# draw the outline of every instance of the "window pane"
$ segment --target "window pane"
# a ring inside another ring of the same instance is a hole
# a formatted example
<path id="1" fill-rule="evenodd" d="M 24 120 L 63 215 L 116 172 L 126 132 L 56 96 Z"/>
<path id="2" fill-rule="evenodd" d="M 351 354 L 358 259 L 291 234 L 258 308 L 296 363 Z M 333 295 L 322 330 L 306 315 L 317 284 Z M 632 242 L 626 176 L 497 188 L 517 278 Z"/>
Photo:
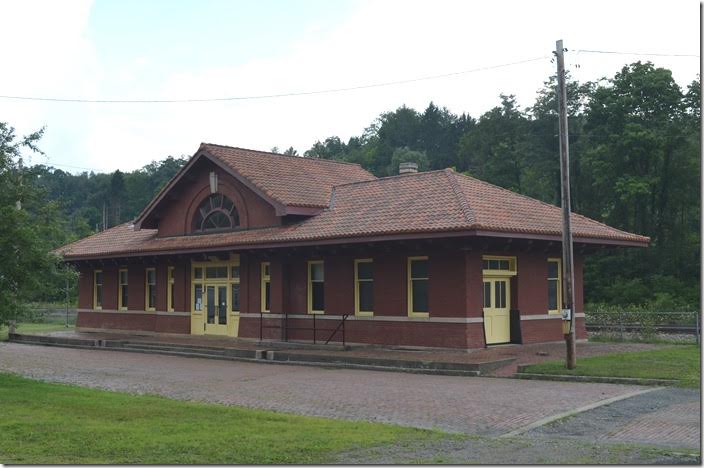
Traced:
<path id="1" fill-rule="evenodd" d="M 412 280 L 412 312 L 428 312 L 428 280 Z"/>
<path id="2" fill-rule="evenodd" d="M 504 270 L 509 270 L 509 261 L 507 260 L 499 260 L 499 269 Z"/>
<path id="3" fill-rule="evenodd" d="M 265 263 L 263 267 L 263 272 L 264 276 L 270 276 L 270 265 L 269 263 Z"/>
<path id="4" fill-rule="evenodd" d="M 206 279 L 222 279 L 227 278 L 227 267 L 206 267 Z"/>
<path id="5" fill-rule="evenodd" d="M 238 266 L 235 266 L 231 267 L 231 279 L 236 280 L 238 280 L 240 277 L 240 267 Z"/>
<path id="6" fill-rule="evenodd" d="M 491 306 L 491 283 L 489 282 L 484 282 L 484 288 L 483 297 L 484 307 L 486 308 L 490 308 Z"/>
<path id="7" fill-rule="evenodd" d="M 359 311 L 372 312 L 373 310 L 373 281 L 359 281 Z"/>
<path id="8" fill-rule="evenodd" d="M 120 271 L 120 283 L 123 284 L 128 284 L 128 272 L 126 271 Z"/>
<path id="9" fill-rule="evenodd" d="M 314 281 L 323 281 L 324 279 L 324 265 L 321 263 L 310 264 L 311 274 L 311 280 Z"/>
<path id="10" fill-rule="evenodd" d="M 557 280 L 548 280 L 548 310 L 558 310 L 557 300 L 558 294 L 558 284 Z"/>
<path id="11" fill-rule="evenodd" d="M 487 260 L 482 260 L 482 269 L 487 270 L 485 269 L 489 269 L 489 261 Z"/>
<path id="12" fill-rule="evenodd" d="M 168 268 L 168 278 L 169 280 L 173 280 L 174 278 L 174 269 L 175 268 L 172 267 Z"/>
<path id="13" fill-rule="evenodd" d="M 223 325 L 227 324 L 227 290 L 226 286 L 219 286 L 218 289 L 218 324 Z"/>
<path id="14" fill-rule="evenodd" d="M 558 263 L 556 262 L 552 261 L 548 262 L 548 278 L 558 278 Z"/>
<path id="15" fill-rule="evenodd" d="M 96 272 L 95 275 L 95 283 L 99 285 L 102 285 L 103 281 L 103 273 L 101 272 Z"/>
<path id="16" fill-rule="evenodd" d="M 203 310 L 202 309 L 202 305 L 203 301 L 202 294 L 203 290 L 202 289 L 202 285 L 195 285 L 194 292 L 194 310 L 199 311 Z"/>
<path id="17" fill-rule="evenodd" d="M 240 310 L 240 285 L 238 284 L 232 284 L 231 287 L 232 302 L 231 307 L 231 311 L 235 312 L 239 312 Z"/>
<path id="18" fill-rule="evenodd" d="M 215 288 L 211 286 L 208 286 L 207 289 L 207 321 L 208 324 L 215 324 L 215 308 L 216 304 L 215 297 Z"/>
<path id="19" fill-rule="evenodd" d="M 149 308 L 153 308 L 155 307 L 156 299 L 156 286 L 154 285 L 149 285 L 149 289 L 148 306 Z"/>
<path id="20" fill-rule="evenodd" d="M 367 279 L 371 280 L 373 277 L 373 262 L 361 262 L 357 264 L 357 273 L 358 279 Z"/>
<path id="21" fill-rule="evenodd" d="M 98 284 L 96 287 L 96 304 L 98 307 L 102 307 L 102 285 Z"/>
<path id="22" fill-rule="evenodd" d="M 174 308 L 175 302 L 174 284 L 169 284 L 169 288 L 170 302 L 169 308 L 172 309 Z"/>
<path id="23" fill-rule="evenodd" d="M 128 305 L 128 289 L 127 285 L 122 285 L 121 288 L 121 303 L 122 307 L 127 307 Z"/>
<path id="24" fill-rule="evenodd" d="M 324 311 L 324 282 L 312 282 L 312 310 L 317 311 Z"/>
<path id="25" fill-rule="evenodd" d="M 202 279 L 203 277 L 203 273 L 202 268 L 199 267 L 194 269 L 194 278 L 198 279 Z"/>
<path id="26" fill-rule="evenodd" d="M 151 269 L 150 269 L 148 270 L 147 271 L 147 283 L 151 284 L 155 284 L 155 270 Z"/>
<path id="27" fill-rule="evenodd" d="M 270 283 L 268 280 L 265 284 L 265 310 L 269 311 L 270 310 L 271 296 L 271 288 Z"/>
<path id="28" fill-rule="evenodd" d="M 506 308 L 506 286 L 504 281 L 495 281 L 495 308 Z"/>
<path id="29" fill-rule="evenodd" d="M 411 278 L 428 278 L 428 260 L 411 260 Z"/>

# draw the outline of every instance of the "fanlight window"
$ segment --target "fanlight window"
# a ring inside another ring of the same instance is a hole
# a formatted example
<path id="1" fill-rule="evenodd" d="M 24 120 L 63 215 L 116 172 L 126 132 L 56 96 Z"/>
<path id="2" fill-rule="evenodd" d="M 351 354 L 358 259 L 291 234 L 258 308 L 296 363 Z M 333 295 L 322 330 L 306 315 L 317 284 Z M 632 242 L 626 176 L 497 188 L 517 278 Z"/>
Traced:
<path id="1" fill-rule="evenodd" d="M 217 193 L 211 195 L 203 201 L 196 212 L 193 221 L 193 231 L 200 232 L 234 229 L 239 226 L 239 216 L 233 202 L 228 198 L 221 194 Z"/>

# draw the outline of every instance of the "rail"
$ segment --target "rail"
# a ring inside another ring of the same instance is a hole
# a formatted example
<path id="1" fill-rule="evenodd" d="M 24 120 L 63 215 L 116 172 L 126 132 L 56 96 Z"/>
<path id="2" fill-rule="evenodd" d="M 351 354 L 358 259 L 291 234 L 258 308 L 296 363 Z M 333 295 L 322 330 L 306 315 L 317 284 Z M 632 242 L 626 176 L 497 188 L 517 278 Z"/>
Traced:
<path id="1" fill-rule="evenodd" d="M 264 325 L 264 319 L 271 319 L 271 317 L 266 317 L 268 313 L 260 312 L 260 334 L 259 338 L 261 342 L 264 337 L 264 329 L 281 329 L 281 340 L 289 342 L 289 331 L 312 331 L 313 344 L 317 344 L 318 340 L 318 332 L 330 331 L 330 334 L 323 344 L 327 344 L 341 331 L 343 347 L 346 343 L 346 330 L 345 323 L 350 314 L 343 314 L 340 320 L 334 328 L 330 328 L 326 327 L 320 328 L 317 323 L 316 314 L 311 314 L 312 318 L 312 326 L 305 327 L 297 326 L 290 326 L 288 319 L 288 314 L 283 314 L 279 325 Z M 325 322 L 331 321 L 326 318 Z"/>
<path id="2" fill-rule="evenodd" d="M 613 332 L 618 333 L 622 336 L 626 333 L 650 334 L 663 333 L 695 335 L 697 344 L 701 341 L 701 314 L 697 311 L 659 311 L 618 310 L 614 311 L 599 311 L 585 312 L 585 324 L 588 331 L 601 332 Z"/>

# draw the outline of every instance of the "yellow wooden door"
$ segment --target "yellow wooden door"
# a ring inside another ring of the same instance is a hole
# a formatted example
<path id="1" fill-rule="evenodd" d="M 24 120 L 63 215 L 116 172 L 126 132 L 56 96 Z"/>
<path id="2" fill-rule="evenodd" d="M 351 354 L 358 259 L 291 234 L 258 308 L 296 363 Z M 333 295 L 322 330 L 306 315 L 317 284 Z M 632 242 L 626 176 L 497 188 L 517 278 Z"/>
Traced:
<path id="1" fill-rule="evenodd" d="M 220 284 L 210 284 L 206 283 L 205 286 L 205 334 L 228 335 L 228 307 L 227 286 Z"/>
<path id="2" fill-rule="evenodd" d="M 483 301 L 484 323 L 486 340 L 486 344 L 497 344 L 510 342 L 510 278 L 484 278 Z"/>

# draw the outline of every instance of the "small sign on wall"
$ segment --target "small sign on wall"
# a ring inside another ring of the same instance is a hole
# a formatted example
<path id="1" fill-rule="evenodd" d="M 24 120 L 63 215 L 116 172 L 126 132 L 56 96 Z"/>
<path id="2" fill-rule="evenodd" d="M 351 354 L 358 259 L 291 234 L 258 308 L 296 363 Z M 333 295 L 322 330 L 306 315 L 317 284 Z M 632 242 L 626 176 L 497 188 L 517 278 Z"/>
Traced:
<path id="1" fill-rule="evenodd" d="M 562 319 L 566 321 L 572 320 L 571 319 L 571 309 L 562 309 L 561 311 Z"/>

